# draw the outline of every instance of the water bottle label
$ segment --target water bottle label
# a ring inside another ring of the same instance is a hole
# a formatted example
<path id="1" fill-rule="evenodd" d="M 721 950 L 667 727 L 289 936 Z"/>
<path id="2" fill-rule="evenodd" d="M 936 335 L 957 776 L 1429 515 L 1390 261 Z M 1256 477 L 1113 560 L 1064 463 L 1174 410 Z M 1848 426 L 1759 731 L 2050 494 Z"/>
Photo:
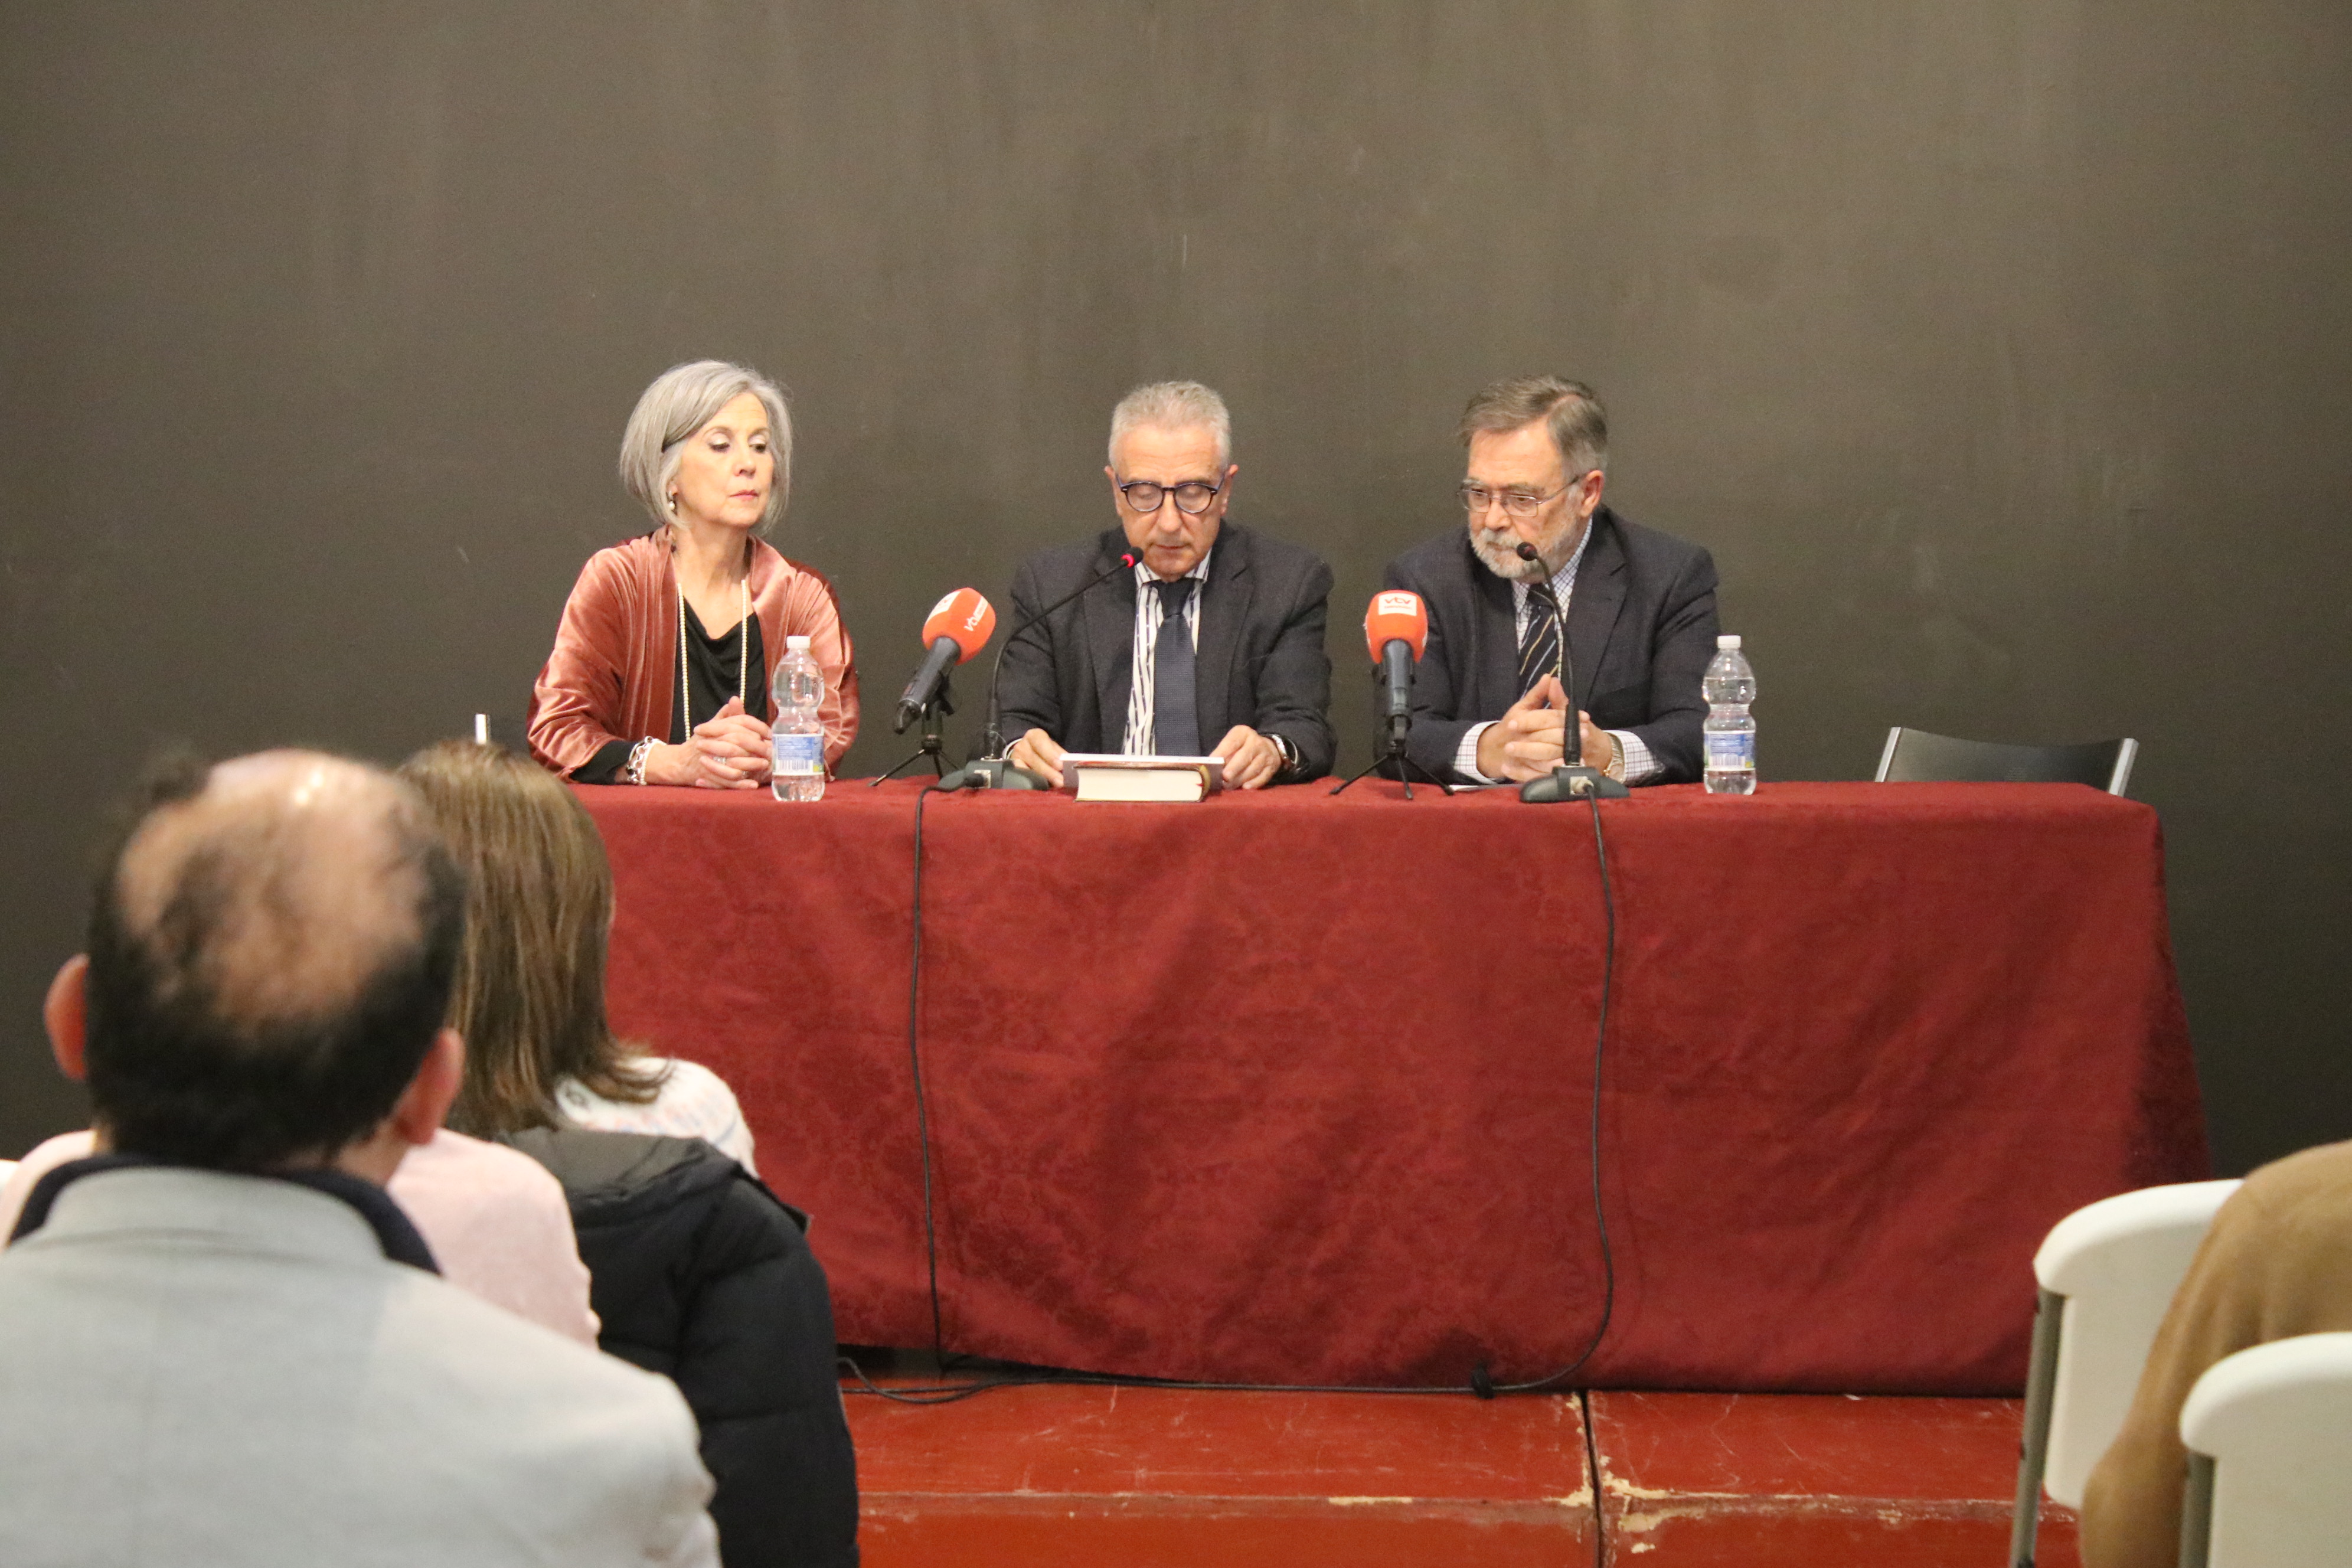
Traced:
<path id="1" fill-rule="evenodd" d="M 1755 766 L 1755 734 L 1751 731 L 1741 732 L 1708 733 L 1704 736 L 1706 768 L 1711 771 L 1752 771 Z"/>
<path id="2" fill-rule="evenodd" d="M 775 732 L 772 734 L 773 773 L 782 776 L 822 776 L 824 772 L 823 746 L 824 739 L 822 733 L 795 733 Z"/>

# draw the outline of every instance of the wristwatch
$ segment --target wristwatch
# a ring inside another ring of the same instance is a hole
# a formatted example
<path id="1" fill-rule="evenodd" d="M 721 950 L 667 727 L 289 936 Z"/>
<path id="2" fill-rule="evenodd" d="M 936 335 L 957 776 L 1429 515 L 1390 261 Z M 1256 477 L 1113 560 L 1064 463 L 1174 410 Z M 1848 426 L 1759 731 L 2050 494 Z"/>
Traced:
<path id="1" fill-rule="evenodd" d="M 1281 764 L 1277 773 L 1295 773 L 1299 765 L 1299 757 L 1296 747 L 1287 738 L 1278 733 L 1269 733 L 1266 737 L 1276 748 L 1281 759 Z"/>

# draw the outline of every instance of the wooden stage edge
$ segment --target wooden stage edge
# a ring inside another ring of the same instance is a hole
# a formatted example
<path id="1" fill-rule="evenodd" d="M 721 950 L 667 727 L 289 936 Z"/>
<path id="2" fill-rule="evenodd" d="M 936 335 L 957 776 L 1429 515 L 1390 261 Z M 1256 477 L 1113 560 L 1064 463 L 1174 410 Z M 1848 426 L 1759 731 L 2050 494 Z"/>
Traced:
<path id="1" fill-rule="evenodd" d="M 1000 1389 L 947 1405 L 916 1406 L 858 1393 L 847 1396 L 863 1491 L 862 1554 L 867 1567 L 1174 1568 L 1178 1565 L 1507 1568 L 1589 1563 L 1666 1568 L 1982 1565 L 2005 1560 L 2021 1410 L 2018 1400 L 1611 1392 L 1478 1400 L 1464 1395 L 1314 1395 L 1045 1385 Z M 2078 1568 L 2073 1517 L 2045 1506 L 2040 1560 L 2048 1568 Z"/>

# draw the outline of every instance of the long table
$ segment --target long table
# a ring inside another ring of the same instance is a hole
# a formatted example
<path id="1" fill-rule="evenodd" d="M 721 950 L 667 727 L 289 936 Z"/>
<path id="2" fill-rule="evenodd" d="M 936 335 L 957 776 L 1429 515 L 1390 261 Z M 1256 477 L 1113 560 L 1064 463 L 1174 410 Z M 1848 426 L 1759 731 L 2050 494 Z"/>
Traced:
<path id="1" fill-rule="evenodd" d="M 814 805 L 743 794 L 583 787 L 616 870 L 610 1003 L 624 1037 L 715 1068 L 743 1100 L 768 1183 L 807 1210 L 847 1342 L 929 1345 L 935 1257 L 940 1331 L 951 1351 L 1129 1374 L 1286 1383 L 1459 1384 L 1482 1363 L 1497 1383 L 1541 1376 L 1573 1359 L 1596 1331 L 1607 1291 L 1591 1172 L 1597 1023 L 1608 976 L 1608 1032 L 1599 1068 L 1601 1201 L 1615 1276 L 1607 1330 L 1579 1385 L 1995 1394 L 2021 1387 L 2034 1295 L 2029 1258 L 2051 1223 L 2091 1199 L 2208 1171 L 2200 1104 L 2168 945 L 2156 814 L 2077 785 L 1767 784 L 1747 799 L 1663 787 L 1599 807 L 1618 931 L 1611 972 L 1592 810 L 1365 781 L 1339 797 L 1309 785 L 1180 805 L 1080 804 L 1062 795 L 931 795 L 920 801 L 920 910 L 916 920 L 918 785 L 836 784 Z"/>

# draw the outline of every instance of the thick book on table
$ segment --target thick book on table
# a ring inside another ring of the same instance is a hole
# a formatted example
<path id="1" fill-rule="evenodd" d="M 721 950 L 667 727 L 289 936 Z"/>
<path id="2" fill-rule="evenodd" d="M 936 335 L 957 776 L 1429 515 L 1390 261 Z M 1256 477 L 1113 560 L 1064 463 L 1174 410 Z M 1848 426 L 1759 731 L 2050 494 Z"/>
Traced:
<path id="1" fill-rule="evenodd" d="M 1134 755 L 1066 752 L 1059 763 L 1066 782 L 1079 800 L 1142 801 L 1197 801 L 1221 789 L 1224 760 L 1221 757 Z"/>

